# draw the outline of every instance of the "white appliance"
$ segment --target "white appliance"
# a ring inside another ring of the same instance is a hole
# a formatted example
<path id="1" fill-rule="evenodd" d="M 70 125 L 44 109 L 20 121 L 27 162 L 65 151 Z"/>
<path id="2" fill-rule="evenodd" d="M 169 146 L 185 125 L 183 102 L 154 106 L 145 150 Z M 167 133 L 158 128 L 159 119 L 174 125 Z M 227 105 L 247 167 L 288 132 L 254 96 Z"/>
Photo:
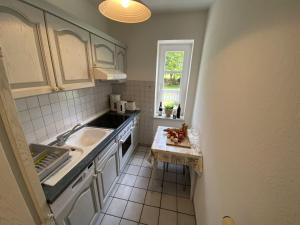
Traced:
<path id="1" fill-rule="evenodd" d="M 119 153 L 120 165 L 120 169 L 122 170 L 126 164 L 134 149 L 133 142 L 133 122 L 131 122 L 120 132 L 119 137 Z"/>
<path id="2" fill-rule="evenodd" d="M 117 104 L 117 113 L 121 113 L 122 114 L 126 112 L 126 106 L 127 102 L 125 101 L 118 101 Z"/>
<path id="3" fill-rule="evenodd" d="M 111 111 L 117 111 L 117 102 L 121 101 L 121 96 L 119 95 L 111 94 L 110 97 L 110 107 Z"/>
<path id="4" fill-rule="evenodd" d="M 126 108 L 126 110 L 133 111 L 137 110 L 136 109 L 136 103 L 133 101 L 127 101 Z"/>
<path id="5" fill-rule="evenodd" d="M 97 67 L 94 67 L 93 69 L 93 73 L 96 80 L 123 80 L 127 79 L 127 75 L 121 71 L 113 69 L 105 69 Z"/>

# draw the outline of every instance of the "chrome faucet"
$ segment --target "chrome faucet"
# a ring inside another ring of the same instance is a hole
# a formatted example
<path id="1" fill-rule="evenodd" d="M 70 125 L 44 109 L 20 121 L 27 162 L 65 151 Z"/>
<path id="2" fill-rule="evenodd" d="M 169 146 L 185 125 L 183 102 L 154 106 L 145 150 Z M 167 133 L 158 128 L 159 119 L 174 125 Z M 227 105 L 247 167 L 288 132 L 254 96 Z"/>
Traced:
<path id="1" fill-rule="evenodd" d="M 78 124 L 76 124 L 71 130 L 67 131 L 64 133 L 56 137 L 57 142 L 57 146 L 60 146 L 64 145 L 66 141 L 71 135 L 77 131 L 76 129 L 81 126 L 83 126 L 80 123 Z"/>

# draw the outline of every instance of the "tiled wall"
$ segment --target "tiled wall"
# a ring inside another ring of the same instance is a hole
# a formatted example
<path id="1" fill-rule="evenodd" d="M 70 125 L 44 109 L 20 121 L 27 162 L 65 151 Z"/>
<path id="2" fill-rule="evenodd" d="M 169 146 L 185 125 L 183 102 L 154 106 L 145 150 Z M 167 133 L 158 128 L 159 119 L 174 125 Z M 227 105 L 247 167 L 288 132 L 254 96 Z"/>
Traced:
<path id="1" fill-rule="evenodd" d="M 102 111 L 108 109 L 109 105 L 109 96 L 112 92 L 112 87 L 110 82 L 97 82 L 95 87 L 76 90 L 29 97 L 15 100 L 17 107 L 19 116 L 26 138 L 29 143 L 39 143 L 53 137 L 62 132 Z"/>
<path id="2" fill-rule="evenodd" d="M 146 145 L 151 145 L 153 138 L 153 109 L 154 105 L 155 85 L 155 81 L 139 81 L 129 80 L 125 83 L 117 84 L 113 84 L 113 94 L 121 94 L 121 98 L 125 100 L 131 100 L 136 102 L 137 107 L 141 109 L 140 131 L 139 138 L 139 143 Z"/>

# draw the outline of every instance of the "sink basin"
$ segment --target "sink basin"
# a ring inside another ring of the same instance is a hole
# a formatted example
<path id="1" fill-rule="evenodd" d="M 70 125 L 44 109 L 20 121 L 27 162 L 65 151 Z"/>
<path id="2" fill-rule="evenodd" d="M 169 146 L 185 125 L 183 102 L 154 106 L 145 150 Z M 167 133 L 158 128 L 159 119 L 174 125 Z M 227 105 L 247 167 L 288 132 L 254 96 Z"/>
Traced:
<path id="1" fill-rule="evenodd" d="M 78 148 L 83 148 L 84 151 L 85 149 L 85 148 L 96 145 L 102 141 L 103 139 L 107 137 L 107 135 L 111 133 L 110 130 L 104 129 L 99 128 L 85 127 L 75 133 L 69 137 L 70 138 L 66 141 L 66 145 L 80 147 Z"/>
<path id="2" fill-rule="evenodd" d="M 114 130 L 108 129 L 89 127 L 85 127 L 72 134 L 67 141 L 63 147 L 68 147 L 70 150 L 69 154 L 70 158 L 64 166 L 63 166 L 56 172 L 44 180 L 43 183 L 50 186 L 54 186 L 58 182 L 73 168 L 93 150 L 99 144 Z"/>

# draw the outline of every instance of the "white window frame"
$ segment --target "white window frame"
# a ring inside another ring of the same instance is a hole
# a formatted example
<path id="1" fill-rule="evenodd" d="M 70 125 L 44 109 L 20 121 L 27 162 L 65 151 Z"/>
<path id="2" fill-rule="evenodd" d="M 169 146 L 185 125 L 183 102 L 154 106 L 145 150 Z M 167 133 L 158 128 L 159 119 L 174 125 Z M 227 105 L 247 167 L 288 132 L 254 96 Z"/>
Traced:
<path id="1" fill-rule="evenodd" d="M 182 74 L 182 78 L 180 82 L 180 96 L 181 116 L 184 116 L 189 83 L 193 52 L 194 40 L 158 40 L 157 51 L 156 74 L 155 100 L 155 104 L 154 117 L 158 116 L 159 105 L 162 100 L 162 92 L 164 83 L 164 79 L 165 53 L 168 51 L 184 51 L 184 60 Z"/>

